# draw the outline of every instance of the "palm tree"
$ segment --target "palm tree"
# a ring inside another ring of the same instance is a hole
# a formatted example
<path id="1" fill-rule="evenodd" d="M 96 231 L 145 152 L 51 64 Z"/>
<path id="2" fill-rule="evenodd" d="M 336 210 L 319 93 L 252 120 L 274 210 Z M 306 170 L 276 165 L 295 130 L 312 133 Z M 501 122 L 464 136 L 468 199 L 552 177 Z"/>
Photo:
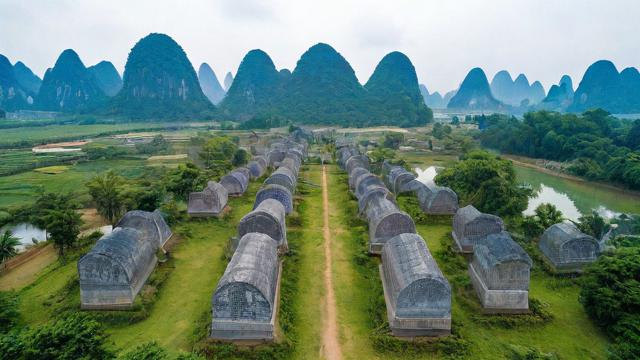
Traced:
<path id="1" fill-rule="evenodd" d="M 87 183 L 87 187 L 91 196 L 96 204 L 98 212 L 105 217 L 110 224 L 114 224 L 124 210 L 125 206 L 122 192 L 124 183 L 124 179 L 112 170 L 96 176 Z"/>
<path id="2" fill-rule="evenodd" d="M 17 255 L 17 248 L 21 243 L 19 238 L 14 237 L 10 231 L 5 231 L 0 238 L 0 263 L 1 263 L 16 255 Z"/>

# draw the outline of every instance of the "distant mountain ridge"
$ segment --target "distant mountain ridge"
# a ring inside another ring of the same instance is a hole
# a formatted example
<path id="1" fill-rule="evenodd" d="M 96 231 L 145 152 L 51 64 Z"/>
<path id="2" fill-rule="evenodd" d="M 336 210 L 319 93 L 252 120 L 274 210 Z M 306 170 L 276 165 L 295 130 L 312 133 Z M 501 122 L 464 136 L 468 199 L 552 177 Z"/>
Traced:
<path id="1" fill-rule="evenodd" d="M 92 74 L 101 90 L 108 96 L 111 97 L 115 96 L 121 89 L 123 84 L 122 79 L 119 74 L 115 67 L 111 62 L 107 61 L 102 61 L 97 64 L 90 67 L 88 69 Z"/>
<path id="2" fill-rule="evenodd" d="M 371 77 L 364 86 L 369 96 L 373 97 L 378 106 L 382 106 L 379 121 L 390 123 L 397 119 L 401 119 L 407 124 L 425 124 L 433 120 L 433 113 L 425 104 L 421 93 L 415 68 L 408 57 L 400 52 L 395 51 L 388 54 L 380 61 Z"/>
<path id="3" fill-rule="evenodd" d="M 420 91 L 425 103 L 429 108 L 436 109 L 443 109 L 447 107 L 447 102 L 439 92 L 429 93 L 428 89 L 425 84 L 420 84 Z"/>
<path id="4" fill-rule="evenodd" d="M 566 111 L 575 112 L 582 112 L 590 109 L 601 108 L 612 113 L 640 113 L 640 74 L 636 68 L 626 68 L 620 73 L 611 61 L 605 60 L 600 60 L 591 65 L 586 71 L 573 97 L 573 101 Z"/>
<path id="5" fill-rule="evenodd" d="M 488 80 L 484 72 L 481 68 L 474 68 L 468 73 L 457 92 L 448 103 L 447 108 L 452 109 L 483 110 L 496 110 L 505 107 L 502 103 L 493 97 Z"/>
<path id="6" fill-rule="evenodd" d="M 222 100 L 226 94 L 226 91 L 221 86 L 215 73 L 211 67 L 206 63 L 202 63 L 199 68 L 198 73 L 198 77 L 200 84 L 202 90 L 205 95 L 214 105 L 218 105 Z"/>
<path id="7" fill-rule="evenodd" d="M 138 41 L 129 54 L 125 68 L 123 79 L 123 86 L 121 90 L 111 103 L 109 113 L 130 118 L 153 119 L 193 119 L 212 116 L 216 109 L 206 97 L 202 91 L 195 71 L 184 50 L 170 37 L 164 34 L 152 33 Z"/>
<path id="8" fill-rule="evenodd" d="M 259 49 L 255 49 L 248 52 L 243 59 L 239 67 L 235 77 L 224 99 L 220 104 L 221 111 L 225 115 L 241 121 L 247 120 L 259 113 L 268 111 L 273 107 L 282 85 L 281 81 L 281 77 L 273 62 L 267 53 Z"/>
<path id="9" fill-rule="evenodd" d="M 490 86 L 492 93 L 496 99 L 508 105 L 515 106 L 527 106 L 539 103 L 545 98 L 545 91 L 541 83 L 538 80 L 531 84 L 524 74 L 519 74 L 514 81 L 509 72 L 504 69 L 495 74 Z"/>
<path id="10" fill-rule="evenodd" d="M 92 112 L 102 107 L 106 101 L 106 96 L 99 86 L 94 76 L 85 66 L 76 52 L 72 49 L 68 49 L 63 51 L 57 60 L 53 68 L 48 69 L 45 74 L 41 87 L 35 102 L 35 107 L 40 110 L 70 112 Z"/>
<path id="11" fill-rule="evenodd" d="M 15 74 L 14 67 L 9 60 L 9 59 L 2 55 L 0 55 L 0 109 L 8 111 L 12 111 L 24 108 L 28 105 L 28 95 L 27 93 L 20 84 Z"/>
<path id="12" fill-rule="evenodd" d="M 33 73 L 31 69 L 26 66 L 23 62 L 19 61 L 14 64 L 14 72 L 16 79 L 21 87 L 31 96 L 35 97 L 39 92 L 42 81 L 38 76 Z"/>

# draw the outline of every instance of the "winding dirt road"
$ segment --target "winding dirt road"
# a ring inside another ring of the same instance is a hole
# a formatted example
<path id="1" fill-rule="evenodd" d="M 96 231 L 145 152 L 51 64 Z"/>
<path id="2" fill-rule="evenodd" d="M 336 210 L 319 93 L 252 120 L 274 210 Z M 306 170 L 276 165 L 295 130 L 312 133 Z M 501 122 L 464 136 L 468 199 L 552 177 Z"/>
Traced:
<path id="1" fill-rule="evenodd" d="M 323 231 L 324 243 L 325 265 L 324 274 L 325 296 L 324 302 L 325 306 L 322 336 L 322 354 L 325 359 L 331 360 L 342 359 L 340 344 L 338 340 L 337 315 L 335 295 L 333 286 L 332 273 L 332 265 L 331 234 L 329 224 L 329 206 L 326 165 L 322 167 L 322 173 L 323 218 Z"/>

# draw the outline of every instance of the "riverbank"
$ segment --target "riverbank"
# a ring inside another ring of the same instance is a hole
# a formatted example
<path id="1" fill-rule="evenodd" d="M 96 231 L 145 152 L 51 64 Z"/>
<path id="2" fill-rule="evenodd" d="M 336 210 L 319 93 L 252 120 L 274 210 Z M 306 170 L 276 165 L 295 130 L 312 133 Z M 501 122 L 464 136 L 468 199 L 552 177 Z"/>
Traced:
<path id="1" fill-rule="evenodd" d="M 535 163 L 538 159 L 506 154 L 500 154 L 501 157 L 511 160 L 514 164 L 514 165 L 533 169 L 546 174 L 562 178 L 567 180 L 589 184 L 596 186 L 604 187 L 610 190 L 618 192 L 622 194 L 627 194 L 639 197 L 640 199 L 640 191 L 628 189 L 608 183 L 589 180 L 569 174 L 546 168 Z"/>

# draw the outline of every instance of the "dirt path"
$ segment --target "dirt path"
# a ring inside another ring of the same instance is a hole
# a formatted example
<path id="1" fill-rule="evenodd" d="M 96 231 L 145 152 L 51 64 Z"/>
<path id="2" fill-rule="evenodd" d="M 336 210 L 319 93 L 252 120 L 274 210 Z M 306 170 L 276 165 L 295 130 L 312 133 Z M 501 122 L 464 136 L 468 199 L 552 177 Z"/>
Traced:
<path id="1" fill-rule="evenodd" d="M 323 231 L 324 243 L 325 265 L 324 274 L 325 296 L 325 313 L 322 334 L 322 353 L 324 357 L 329 360 L 340 359 L 342 358 L 340 346 L 338 339 L 336 300 L 333 286 L 332 273 L 332 263 L 331 236 L 329 224 L 329 202 L 328 198 L 326 166 L 322 167 L 322 185 L 323 207 Z"/>

